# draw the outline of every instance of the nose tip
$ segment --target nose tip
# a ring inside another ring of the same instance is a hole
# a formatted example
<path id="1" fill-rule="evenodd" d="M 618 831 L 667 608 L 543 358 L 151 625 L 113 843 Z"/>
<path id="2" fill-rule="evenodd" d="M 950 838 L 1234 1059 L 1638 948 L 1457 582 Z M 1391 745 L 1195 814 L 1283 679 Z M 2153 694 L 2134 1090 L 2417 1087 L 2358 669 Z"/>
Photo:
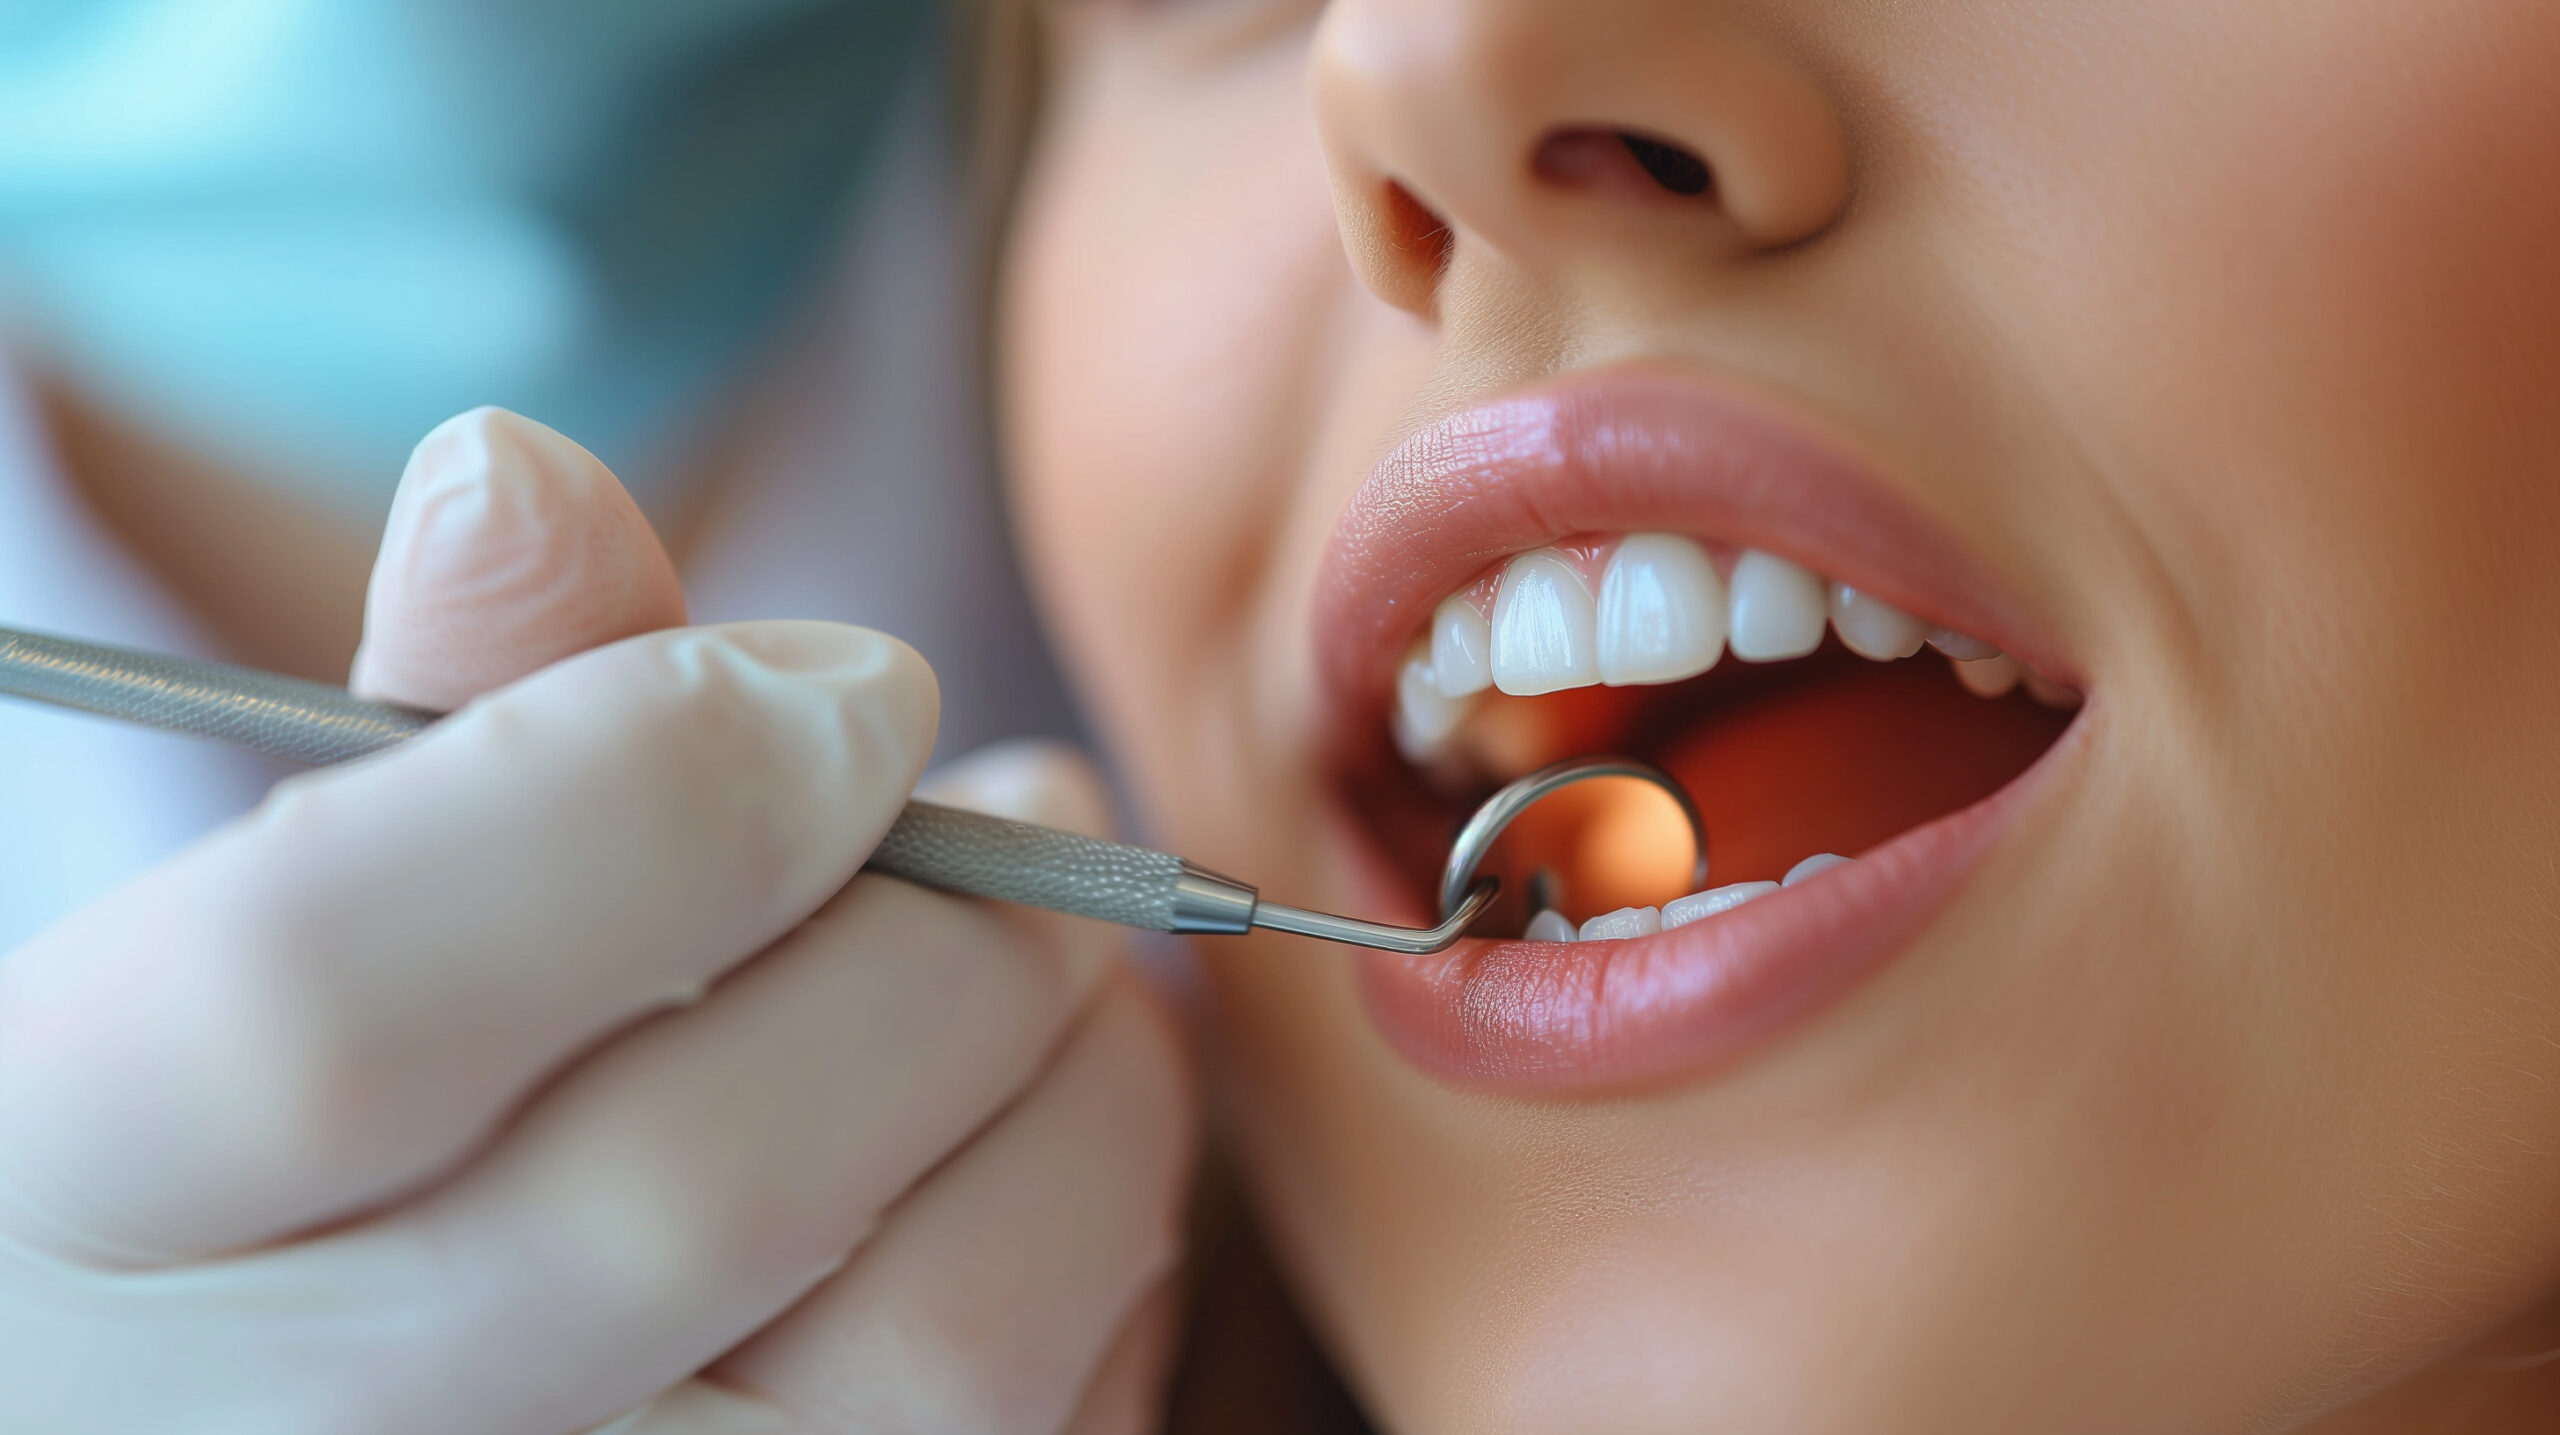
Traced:
<path id="1" fill-rule="evenodd" d="M 1312 85 L 1342 232 L 1357 271 L 1383 299 L 1422 314 L 1434 311 L 1442 279 L 1461 244 L 1478 243 L 1533 271 L 1584 262 L 1639 263 L 1656 256 L 1693 264 L 1701 252 L 1741 257 L 1791 245 L 1827 229 L 1847 202 L 1848 146 L 1837 109 L 1805 70 L 1781 51 L 1700 13 L 1695 0 L 1335 0 L 1314 45 Z"/>

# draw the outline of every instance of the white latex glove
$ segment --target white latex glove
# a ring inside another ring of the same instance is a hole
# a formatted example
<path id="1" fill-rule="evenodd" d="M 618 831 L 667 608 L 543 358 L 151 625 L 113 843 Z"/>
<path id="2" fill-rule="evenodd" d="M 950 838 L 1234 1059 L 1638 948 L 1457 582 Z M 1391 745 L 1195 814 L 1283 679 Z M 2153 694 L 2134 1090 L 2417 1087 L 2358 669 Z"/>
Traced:
<path id="1" fill-rule="evenodd" d="M 463 712 L 390 755 L 285 782 L 261 808 L 0 960 L 0 1429 L 52 1435 L 373 1435 L 377 1432 L 1137 1431 L 1151 1422 L 1192 1116 L 1185 1073 L 1166 1024 L 1118 967 L 1107 929 L 853 875 L 925 765 L 937 713 L 930 670 L 895 639 L 843 625 L 783 621 L 687 630 L 668 561 L 610 475 L 573 443 L 514 416 L 482 410 L 430 435 L 405 475 L 371 596 L 360 689 Z M 952 793 L 1052 824 L 1093 827 L 1102 814 L 1090 775 L 1052 751 L 1002 752 L 961 773 Z"/>

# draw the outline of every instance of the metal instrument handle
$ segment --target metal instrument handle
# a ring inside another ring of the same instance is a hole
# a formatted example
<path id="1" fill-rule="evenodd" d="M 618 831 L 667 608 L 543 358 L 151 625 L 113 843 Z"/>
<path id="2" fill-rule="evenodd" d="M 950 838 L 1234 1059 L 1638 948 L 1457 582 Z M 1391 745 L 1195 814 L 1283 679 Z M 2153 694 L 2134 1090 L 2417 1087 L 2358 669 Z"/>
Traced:
<path id="1" fill-rule="evenodd" d="M 165 656 L 0 628 L 0 692 L 141 725 L 217 740 L 287 761 L 314 766 L 345 762 L 381 751 L 423 732 L 440 714 L 357 699 L 340 688 L 243 667 Z M 1170 854 L 919 801 L 908 802 L 865 867 L 942 890 L 1012 902 L 1168 933 L 1236 933 L 1253 925 L 1256 889 L 1199 868 Z"/>
<path id="2" fill-rule="evenodd" d="M 416 735 L 440 716 L 424 710 L 361 700 L 339 688 L 245 667 L 179 658 L 0 628 L 0 693 L 32 699 L 121 721 L 216 740 L 290 762 L 324 766 L 365 756 Z"/>

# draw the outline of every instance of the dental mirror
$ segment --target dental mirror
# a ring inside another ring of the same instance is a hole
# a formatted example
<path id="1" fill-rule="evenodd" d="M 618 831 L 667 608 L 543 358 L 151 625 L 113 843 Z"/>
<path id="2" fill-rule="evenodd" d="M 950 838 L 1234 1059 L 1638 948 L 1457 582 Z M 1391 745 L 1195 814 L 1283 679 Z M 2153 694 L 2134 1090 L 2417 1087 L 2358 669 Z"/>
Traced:
<path id="1" fill-rule="evenodd" d="M 1501 788 L 1478 807 L 1458 833 L 1443 869 L 1437 901 L 1444 918 L 1458 909 L 1478 883 L 1478 872 L 1497 854 L 1504 833 L 1533 812 L 1556 819 L 1542 835 L 1548 848 L 1567 840 L 1578 858 L 1569 873 L 1550 862 L 1537 866 L 1525 884 L 1529 912 L 1592 894 L 1572 890 L 1591 886 L 1587 873 L 1596 870 L 1620 876 L 1636 886 L 1671 886 L 1671 896 L 1703 887 L 1708 869 L 1708 835 L 1696 805 L 1679 781 L 1662 768 L 1633 758 L 1600 756 L 1571 759 L 1540 769 Z M 1570 811 L 1548 800 L 1566 789 L 1587 785 Z M 1598 892 L 1600 907 L 1634 904 L 1616 899 L 1636 892 Z M 1684 836 L 1689 855 L 1683 867 L 1677 847 Z"/>

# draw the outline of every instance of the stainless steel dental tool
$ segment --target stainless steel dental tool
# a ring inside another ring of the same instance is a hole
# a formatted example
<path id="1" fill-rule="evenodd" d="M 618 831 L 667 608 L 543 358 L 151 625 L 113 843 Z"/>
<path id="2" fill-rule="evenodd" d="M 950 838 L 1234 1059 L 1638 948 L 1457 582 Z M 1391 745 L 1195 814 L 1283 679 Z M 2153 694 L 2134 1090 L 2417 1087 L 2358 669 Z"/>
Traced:
<path id="1" fill-rule="evenodd" d="M 1582 758 L 1543 769 L 1500 789 L 1471 815 L 1449 853 L 1439 894 L 1441 921 L 1429 928 L 1400 927 L 1267 902 L 1256 889 L 1166 853 L 919 801 L 908 801 L 865 867 L 954 893 L 1013 902 L 1141 929 L 1180 934 L 1238 934 L 1257 927 L 1401 953 L 1428 954 L 1451 945 L 1484 913 L 1500 881 L 1476 873 L 1501 830 L 1536 801 L 1561 787 L 1596 778 L 1632 778 L 1655 784 L 1677 801 L 1695 842 L 1694 876 L 1704 881 L 1707 836 L 1696 808 L 1678 782 L 1657 767 L 1626 758 Z M 213 739 L 293 762 L 320 766 L 366 756 L 416 736 L 441 716 L 427 711 L 360 700 L 341 689 L 253 669 L 184 659 L 0 628 L 0 693 L 145 726 Z"/>

